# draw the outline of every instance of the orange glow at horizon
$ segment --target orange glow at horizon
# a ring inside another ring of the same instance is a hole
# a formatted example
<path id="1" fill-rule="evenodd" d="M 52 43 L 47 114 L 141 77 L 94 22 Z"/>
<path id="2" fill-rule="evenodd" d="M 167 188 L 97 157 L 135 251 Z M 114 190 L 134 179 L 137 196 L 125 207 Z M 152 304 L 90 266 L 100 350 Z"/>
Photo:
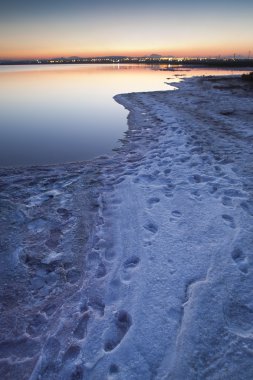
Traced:
<path id="1" fill-rule="evenodd" d="M 232 55 L 234 54 L 248 56 L 249 50 L 247 46 L 242 46 L 238 49 L 235 49 L 234 46 L 229 46 L 227 45 L 223 47 L 222 46 L 216 47 L 217 46 L 208 47 L 181 48 L 167 49 L 158 49 L 133 50 L 135 49 L 121 50 L 117 49 L 113 50 L 98 50 L 84 51 L 83 49 L 77 50 L 68 50 L 54 49 L 42 50 L 38 49 L 34 50 L 13 50 L 13 51 L 0 54 L 0 59 L 47 59 L 59 57 L 77 57 L 84 58 L 110 56 L 120 56 L 137 57 L 148 56 L 152 54 L 158 54 L 164 56 L 187 57 L 212 57 Z"/>
<path id="2" fill-rule="evenodd" d="M 116 56 L 137 57 L 148 56 L 152 54 L 157 54 L 162 56 L 175 57 L 187 57 L 191 58 L 202 57 L 222 57 L 235 55 L 248 57 L 250 52 L 247 48 L 243 49 L 234 49 L 230 48 L 218 49 L 204 48 L 202 49 L 187 49 L 183 50 L 179 49 L 171 50 L 161 50 L 157 51 L 154 49 L 143 51 L 97 51 L 95 52 L 91 51 L 90 53 L 81 51 L 57 51 L 57 49 L 50 51 L 46 52 L 36 51 L 14 51 L 9 54 L 0 54 L 0 59 L 5 60 L 23 60 L 44 59 L 48 59 L 64 57 L 64 58 L 73 57 L 88 58 L 110 56 Z"/>
<path id="3" fill-rule="evenodd" d="M 129 56 L 142 56 L 156 54 L 167 56 L 186 57 L 238 55 L 248 56 L 249 51 L 253 51 L 253 40 L 252 13 L 249 7 L 238 5 L 234 9 L 232 4 L 228 7 L 222 6 L 223 0 L 219 0 L 219 4 L 214 0 L 207 4 L 199 1 L 188 3 L 183 0 L 179 1 L 178 5 L 164 0 L 157 0 L 157 4 L 149 2 L 144 6 L 135 5 L 129 0 L 129 3 L 112 2 L 111 7 L 103 5 L 101 9 L 91 4 L 87 4 L 86 12 L 81 8 L 73 13 L 66 12 L 60 13 L 56 8 L 54 13 L 50 12 L 43 14 L 17 14 L 9 19 L 0 16 L 0 59 L 33 59 L 78 56 L 83 58 L 92 57 L 118 55 Z"/>

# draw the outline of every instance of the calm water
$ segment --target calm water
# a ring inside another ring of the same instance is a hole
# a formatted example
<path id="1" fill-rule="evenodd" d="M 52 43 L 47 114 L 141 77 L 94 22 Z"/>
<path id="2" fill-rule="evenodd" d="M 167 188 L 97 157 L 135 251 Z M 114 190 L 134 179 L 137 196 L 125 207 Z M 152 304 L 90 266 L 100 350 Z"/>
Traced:
<path id="1" fill-rule="evenodd" d="M 220 70 L 197 69 L 189 71 L 162 71 L 157 67 L 146 66 L 110 65 L 65 65 L 57 66 L 48 65 L 44 66 L 0 66 L 0 166 L 14 166 L 65 162 L 90 159 L 102 154 L 109 153 L 118 144 L 118 140 L 127 128 L 127 111 L 113 100 L 113 96 L 119 93 L 123 93 L 139 91 L 166 90 L 173 88 L 166 83 L 168 77 L 173 78 L 177 75 L 231 74 L 236 72 Z"/>

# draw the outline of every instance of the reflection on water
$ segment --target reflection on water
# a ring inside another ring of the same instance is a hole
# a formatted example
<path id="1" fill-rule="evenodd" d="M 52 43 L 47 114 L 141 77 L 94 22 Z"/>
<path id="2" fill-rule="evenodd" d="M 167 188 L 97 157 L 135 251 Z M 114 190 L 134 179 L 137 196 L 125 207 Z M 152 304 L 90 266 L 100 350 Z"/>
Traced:
<path id="1" fill-rule="evenodd" d="M 0 66 L 0 102 L 1 106 L 0 121 L 0 162 L 2 166 L 11 165 L 26 165 L 65 162 L 90 159 L 102 154 L 109 153 L 127 128 L 126 120 L 127 112 L 113 100 L 113 96 L 119 93 L 172 89 L 165 82 L 179 74 L 190 76 L 194 75 L 231 74 L 231 71 L 218 70 L 196 69 L 189 71 L 163 71 L 156 67 L 137 65 L 47 65 L 43 66 Z"/>

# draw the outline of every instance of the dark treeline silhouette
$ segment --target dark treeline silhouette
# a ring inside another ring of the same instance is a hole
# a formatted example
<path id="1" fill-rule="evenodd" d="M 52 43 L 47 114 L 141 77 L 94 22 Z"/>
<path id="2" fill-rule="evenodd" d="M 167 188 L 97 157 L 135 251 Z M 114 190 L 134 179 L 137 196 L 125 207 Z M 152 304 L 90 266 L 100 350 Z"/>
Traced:
<path id="1" fill-rule="evenodd" d="M 166 65 L 187 66 L 222 67 L 244 67 L 253 68 L 253 59 L 249 58 L 241 59 L 232 58 L 228 59 L 214 58 L 164 58 L 138 57 L 134 58 L 130 57 L 124 57 L 120 58 L 110 57 L 101 58 L 64 58 L 24 60 L 1 60 L 0 65 L 25 65 L 30 64 L 34 65 L 43 64 L 110 64 L 114 63 L 121 64 L 143 64 L 162 65 Z"/>

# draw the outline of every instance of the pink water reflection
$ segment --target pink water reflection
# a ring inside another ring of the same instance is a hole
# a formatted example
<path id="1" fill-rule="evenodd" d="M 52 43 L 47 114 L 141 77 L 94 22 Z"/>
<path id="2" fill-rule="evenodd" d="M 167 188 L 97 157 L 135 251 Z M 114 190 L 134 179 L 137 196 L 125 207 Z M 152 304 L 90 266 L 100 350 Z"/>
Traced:
<path id="1" fill-rule="evenodd" d="M 143 91 L 167 90 L 172 88 L 166 84 L 168 76 L 174 81 L 177 75 L 189 76 L 196 75 L 217 75 L 238 73 L 238 71 L 210 69 L 195 69 L 187 71 L 164 71 L 157 67 L 138 65 L 47 65 L 43 66 L 0 66 L 0 102 L 1 106 L 0 121 L 0 165 L 23 165 L 56 163 L 90 159 L 102 154 L 109 153 L 117 144 L 118 139 L 122 137 L 124 132 L 127 128 L 127 111 L 113 100 L 113 96 L 119 93 L 123 93 Z"/>

